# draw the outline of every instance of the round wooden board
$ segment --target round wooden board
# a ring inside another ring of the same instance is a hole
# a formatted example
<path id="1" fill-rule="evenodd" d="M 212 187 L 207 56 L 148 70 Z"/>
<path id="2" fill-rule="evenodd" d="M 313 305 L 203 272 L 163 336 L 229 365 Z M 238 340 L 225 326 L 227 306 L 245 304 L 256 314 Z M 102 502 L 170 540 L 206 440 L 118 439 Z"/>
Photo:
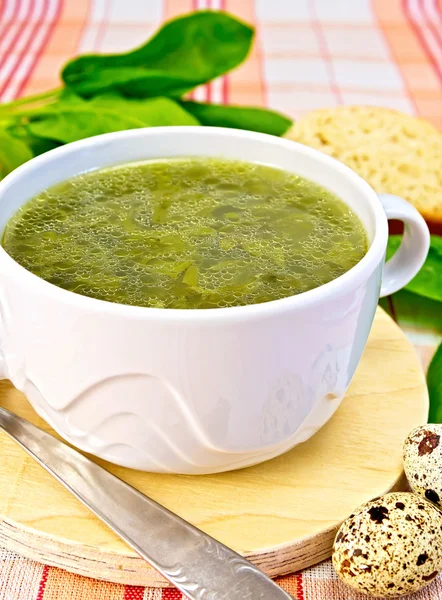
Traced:
<path id="1" fill-rule="evenodd" d="M 234 472 L 205 476 L 176 476 L 138 472 L 106 464 L 111 471 L 218 539 L 242 553 L 272 576 L 286 574 L 314 564 L 329 557 L 336 527 L 360 504 L 387 491 L 405 486 L 402 468 L 402 444 L 409 430 L 427 421 L 428 399 L 424 376 L 414 349 L 391 319 L 379 309 L 364 355 L 347 396 L 331 421 L 310 440 L 284 455 L 260 465 Z M 167 585 L 164 579 L 120 540 L 7 436 L 0 433 L 0 545 L 32 559 L 88 576 L 127 584 L 163 587 Z M 22 394 L 4 381 L 0 386 L 0 403 L 47 430 L 51 430 L 33 411 Z"/>

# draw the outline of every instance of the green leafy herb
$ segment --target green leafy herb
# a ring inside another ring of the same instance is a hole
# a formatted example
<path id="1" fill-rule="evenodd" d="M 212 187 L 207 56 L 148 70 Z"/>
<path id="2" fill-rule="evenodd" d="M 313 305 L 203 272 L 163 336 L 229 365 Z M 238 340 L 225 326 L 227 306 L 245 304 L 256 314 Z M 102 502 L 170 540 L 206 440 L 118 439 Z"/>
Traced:
<path id="1" fill-rule="evenodd" d="M 283 115 L 277 112 L 259 108 L 227 105 L 219 105 L 186 101 L 181 103 L 184 108 L 190 113 L 194 115 L 202 125 L 211 126 L 215 126 L 244 129 L 281 136 L 288 130 L 292 123 L 292 121 Z"/>
<path id="2" fill-rule="evenodd" d="M 429 253 L 423 267 L 411 282 L 407 285 L 405 289 L 418 295 L 438 301 L 442 303 L 442 237 L 433 235 L 431 237 Z M 387 252 L 387 258 L 391 257 L 399 247 L 402 236 L 395 235 L 389 237 Z"/>
<path id="3" fill-rule="evenodd" d="M 442 306 L 440 302 L 411 292 L 406 289 L 402 289 L 389 298 L 381 298 L 379 303 L 391 316 L 397 320 L 400 326 L 425 329 L 430 330 L 434 336 L 442 338 Z"/>
<path id="4" fill-rule="evenodd" d="M 442 343 L 437 350 L 430 364 L 427 375 L 427 381 L 430 401 L 429 422 L 432 423 L 442 423 Z"/>
<path id="5" fill-rule="evenodd" d="M 33 109 L 40 108 L 46 105 L 50 105 L 56 101 L 65 93 L 65 89 L 63 88 L 35 95 L 21 98 L 15 100 L 7 103 L 0 104 L 0 120 L 8 119 L 17 115 L 26 114 Z"/>
<path id="6" fill-rule="evenodd" d="M 168 213 L 171 203 L 170 199 L 166 199 L 156 205 L 153 211 L 152 216 L 152 223 L 163 223 L 167 222 Z"/>
<path id="7" fill-rule="evenodd" d="M 183 283 L 193 287 L 197 286 L 198 282 L 198 270 L 197 266 L 192 264 L 187 269 L 182 280 Z"/>
<path id="8" fill-rule="evenodd" d="M 168 269 L 168 273 L 167 274 L 172 278 L 176 280 L 178 276 L 182 274 L 191 266 L 192 262 L 190 261 L 183 261 L 179 263 L 171 265 Z"/>
<path id="9" fill-rule="evenodd" d="M 207 82 L 229 71 L 241 63 L 246 57 L 250 49 L 253 37 L 253 28 L 223 12 L 201 11 L 169 21 L 144 45 L 129 53 L 109 55 L 86 55 L 73 60 L 61 71 L 64 83 L 79 94 L 87 97 L 110 90 L 116 90 L 129 96 L 148 97 L 163 95 L 178 97 L 199 85 Z"/>
<path id="10" fill-rule="evenodd" d="M 198 121 L 173 100 L 168 98 L 157 98 L 142 100 L 135 100 L 127 99 L 117 95 L 96 97 L 89 101 L 83 100 L 76 102 L 70 99 L 42 109 L 30 119 L 28 126 L 29 133 L 34 136 L 58 141 L 63 143 L 67 143 L 84 138 L 104 133 L 142 127 L 147 127 L 173 125 L 199 125 Z"/>
<path id="11" fill-rule="evenodd" d="M 207 125 L 247 129 L 281 136 L 290 127 L 291 121 L 279 113 L 260 108 L 203 104 L 179 100 L 182 95 L 196 87 L 230 71 L 246 58 L 253 40 L 253 28 L 226 13 L 217 11 L 199 11 L 178 18 L 167 23 L 141 47 L 123 54 L 81 56 L 69 62 L 62 71 L 65 87 L 0 105 L 0 178 L 26 160 L 65 143 L 104 133 L 141 127 L 177 125 Z"/>
<path id="12" fill-rule="evenodd" d="M 23 141 L 13 136 L 5 130 L 0 130 L 0 179 L 1 179 L 20 165 L 30 159 L 33 155 L 27 144 Z"/>
<path id="13" fill-rule="evenodd" d="M 32 155 L 38 155 L 58 147 L 61 144 L 55 140 L 41 138 L 33 136 L 29 131 L 27 124 L 8 123 L 7 133 L 27 145 Z"/>
<path id="14" fill-rule="evenodd" d="M 190 114 L 173 99 L 165 97 L 159 97 L 141 100 L 135 99 L 128 99 L 116 94 L 109 94 L 96 97 L 89 102 L 98 110 L 104 110 L 111 109 L 120 113 L 124 113 L 137 118 L 143 121 L 144 126 L 194 126 L 200 124 L 197 118 Z"/>

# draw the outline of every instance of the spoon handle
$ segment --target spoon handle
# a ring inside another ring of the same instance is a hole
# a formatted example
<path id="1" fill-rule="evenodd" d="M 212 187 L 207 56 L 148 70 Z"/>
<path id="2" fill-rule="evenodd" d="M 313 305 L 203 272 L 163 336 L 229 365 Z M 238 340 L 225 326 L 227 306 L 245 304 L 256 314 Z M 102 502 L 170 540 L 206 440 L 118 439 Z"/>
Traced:
<path id="1" fill-rule="evenodd" d="M 110 473 L 66 444 L 4 408 L 0 408 L 0 427 L 51 474 L 139 554 L 191 600 L 288 600 L 292 598 L 256 567 L 238 554 L 203 532 Z"/>

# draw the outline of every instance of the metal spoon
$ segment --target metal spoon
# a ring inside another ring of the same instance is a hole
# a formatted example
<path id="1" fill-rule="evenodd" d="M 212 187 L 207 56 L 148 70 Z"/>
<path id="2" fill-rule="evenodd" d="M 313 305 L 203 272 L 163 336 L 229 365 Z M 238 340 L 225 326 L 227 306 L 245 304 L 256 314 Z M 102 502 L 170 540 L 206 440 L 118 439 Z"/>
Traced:
<path id="1" fill-rule="evenodd" d="M 191 600 L 287 600 L 292 598 L 256 567 L 241 556 L 121 480 L 75 450 L 29 422 L 5 409 L 0 407 L 0 427 L 40 464 L 138 553 Z"/>

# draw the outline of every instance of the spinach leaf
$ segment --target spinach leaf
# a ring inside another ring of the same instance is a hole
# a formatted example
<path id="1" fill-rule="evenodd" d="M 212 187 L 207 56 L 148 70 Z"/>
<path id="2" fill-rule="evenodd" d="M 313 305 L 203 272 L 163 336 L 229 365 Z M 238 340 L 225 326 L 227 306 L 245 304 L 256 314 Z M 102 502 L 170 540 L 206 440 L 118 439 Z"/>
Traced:
<path id="1" fill-rule="evenodd" d="M 8 133 L 28 145 L 34 156 L 36 156 L 62 145 L 60 143 L 52 139 L 33 136 L 29 130 L 29 126 L 27 122 L 13 122 L 7 128 Z"/>
<path id="2" fill-rule="evenodd" d="M 114 93 L 110 93 L 95 97 L 87 103 L 99 111 L 108 109 L 123 114 L 129 115 L 143 121 L 143 126 L 196 126 L 200 125 L 199 120 L 186 111 L 179 103 L 172 99 L 164 97 L 157 97 L 149 99 L 127 99 L 120 95 Z"/>
<path id="3" fill-rule="evenodd" d="M 253 37 L 253 28 L 246 24 L 223 12 L 199 11 L 168 22 L 144 45 L 128 53 L 109 55 L 90 55 L 82 56 L 71 61 L 63 69 L 62 76 L 64 83 L 80 95 L 87 97 L 108 91 L 118 91 L 133 97 L 171 96 L 178 97 L 199 85 L 207 82 L 231 70 L 245 59 L 250 49 Z"/>
<path id="4" fill-rule="evenodd" d="M 421 270 L 405 288 L 405 289 L 421 296 L 442 302 L 442 237 L 433 235 L 431 237 L 429 253 L 425 262 Z M 402 236 L 396 235 L 389 236 L 387 251 L 387 258 L 390 258 L 398 248 L 400 244 Z"/>
<path id="5" fill-rule="evenodd" d="M 440 302 L 411 292 L 406 289 L 402 289 L 389 297 L 380 299 L 379 303 L 398 323 L 402 327 L 408 327 L 428 330 L 432 335 L 442 337 L 442 306 Z"/>
<path id="6" fill-rule="evenodd" d="M 3 129 L 0 129 L 0 180 L 16 168 L 33 157 L 32 152 L 27 144 L 23 141 L 14 137 L 10 133 Z"/>
<path id="7" fill-rule="evenodd" d="M 175 125 L 199 125 L 198 121 L 173 100 L 166 98 L 157 98 L 142 100 L 131 100 L 115 95 L 98 96 L 88 101 L 73 97 L 41 110 L 32 116 L 28 125 L 29 133 L 34 136 L 56 141 L 62 143 L 67 143 L 84 138 L 110 132 L 143 127 Z"/>
<path id="8" fill-rule="evenodd" d="M 442 423 L 442 343 L 438 348 L 430 364 L 427 375 L 427 381 L 430 401 L 429 422 L 432 423 Z"/>
<path id="9" fill-rule="evenodd" d="M 186 92 L 234 68 L 246 58 L 252 44 L 254 28 L 221 11 L 197 11 L 166 23 L 155 35 L 142 46 L 130 52 L 116 55 L 86 55 L 70 61 L 63 70 L 65 87 L 0 105 L 0 127 L 22 142 L 36 155 L 65 143 L 107 132 L 148 126 L 173 125 L 211 125 L 253 130 L 282 136 L 292 122 L 279 113 L 253 107 L 225 106 L 174 101 Z"/>
<path id="10" fill-rule="evenodd" d="M 197 118 L 202 125 L 226 127 L 250 130 L 279 136 L 283 134 L 288 130 L 292 123 L 290 119 L 277 112 L 261 108 L 210 104 L 186 101 L 180 103 L 186 110 Z"/>
<path id="11" fill-rule="evenodd" d="M 30 147 L 32 151 L 34 156 L 37 156 L 58 147 L 62 144 L 53 139 L 37 137 L 29 134 L 27 138 L 27 142 Z"/>

